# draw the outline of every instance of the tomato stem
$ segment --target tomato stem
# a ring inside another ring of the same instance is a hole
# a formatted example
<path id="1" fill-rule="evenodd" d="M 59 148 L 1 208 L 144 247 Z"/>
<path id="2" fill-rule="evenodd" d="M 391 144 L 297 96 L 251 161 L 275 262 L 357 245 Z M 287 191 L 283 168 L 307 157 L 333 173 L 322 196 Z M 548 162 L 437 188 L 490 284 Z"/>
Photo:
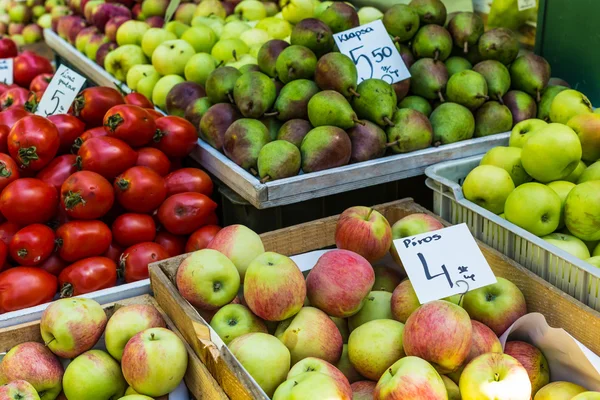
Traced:
<path id="1" fill-rule="evenodd" d="M 118 179 L 115 183 L 119 188 L 120 190 L 124 191 L 128 189 L 131 182 L 123 178 L 120 179 Z"/>
<path id="2" fill-rule="evenodd" d="M 84 96 L 81 95 L 76 97 L 73 104 L 73 108 L 75 116 L 79 118 L 81 111 L 85 106 L 85 100 Z"/>
<path id="3" fill-rule="evenodd" d="M 14 100 L 12 99 L 14 98 L 8 97 L 4 103 L 2 105 L 2 109 L 5 109 L 9 107 L 13 104 Z"/>
<path id="4" fill-rule="evenodd" d="M 77 205 L 81 204 L 85 207 L 86 202 L 83 198 L 79 192 L 75 192 L 69 191 L 68 192 L 64 197 L 64 203 L 65 207 L 67 210 L 71 210 L 77 206 Z"/>
<path id="5" fill-rule="evenodd" d="M 27 249 L 21 248 L 23 249 L 19 249 L 17 252 L 18 257 L 23 258 L 25 258 L 28 254 L 28 253 Z"/>
<path id="6" fill-rule="evenodd" d="M 123 253 L 120 257 L 117 270 L 117 275 L 118 279 L 123 279 L 125 275 L 125 267 L 128 254 Z"/>
<path id="7" fill-rule="evenodd" d="M 110 116 L 109 116 L 106 123 L 103 125 L 106 127 L 112 132 L 113 132 L 117 129 L 119 125 L 123 123 L 124 121 L 123 117 L 119 114 L 114 114 Z"/>
<path id="8" fill-rule="evenodd" d="M 155 134 L 153 137 L 153 141 L 157 143 L 160 142 L 163 137 L 166 136 L 166 132 L 159 129 L 157 129 Z"/>
<path id="9" fill-rule="evenodd" d="M 74 289 L 72 284 L 70 283 L 64 283 L 60 290 L 60 298 L 72 297 L 73 295 Z"/>
<path id="10" fill-rule="evenodd" d="M 63 244 L 63 240 L 61 238 L 57 238 L 56 240 L 55 238 L 55 245 L 54 250 L 56 253 Z"/>
<path id="11" fill-rule="evenodd" d="M 19 148 L 18 152 L 18 156 L 21 162 L 24 167 L 28 167 L 30 165 L 31 161 L 37 160 L 39 159 L 36 146 L 30 146 L 32 147 L 20 148 Z"/>
<path id="12" fill-rule="evenodd" d="M 79 156 L 77 156 L 74 165 L 78 170 L 82 170 L 83 169 L 82 164 L 82 158 Z"/>
<path id="13" fill-rule="evenodd" d="M 84 141 L 83 140 L 81 137 L 79 137 L 75 139 L 73 144 L 72 147 L 72 153 L 76 155 L 79 150 Z"/>
<path id="14" fill-rule="evenodd" d="M 12 174 L 11 170 L 10 170 L 4 162 L 0 162 L 0 176 L 4 178 L 9 178 Z"/>

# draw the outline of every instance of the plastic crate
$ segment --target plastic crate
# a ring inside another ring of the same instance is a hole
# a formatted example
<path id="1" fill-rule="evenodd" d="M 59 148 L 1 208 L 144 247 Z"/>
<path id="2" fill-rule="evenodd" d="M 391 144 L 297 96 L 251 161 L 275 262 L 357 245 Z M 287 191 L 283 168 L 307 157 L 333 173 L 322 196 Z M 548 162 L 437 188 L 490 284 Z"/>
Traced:
<path id="1" fill-rule="evenodd" d="M 596 310 L 600 310 L 600 270 L 525 230 L 466 199 L 463 194 L 461 186 L 465 178 L 471 170 L 478 166 L 482 156 L 476 156 L 442 163 L 427 168 L 425 172 L 427 176 L 426 185 L 433 190 L 433 211 L 452 224 L 466 223 L 475 238 L 480 240 L 514 260 L 555 286 Z"/>

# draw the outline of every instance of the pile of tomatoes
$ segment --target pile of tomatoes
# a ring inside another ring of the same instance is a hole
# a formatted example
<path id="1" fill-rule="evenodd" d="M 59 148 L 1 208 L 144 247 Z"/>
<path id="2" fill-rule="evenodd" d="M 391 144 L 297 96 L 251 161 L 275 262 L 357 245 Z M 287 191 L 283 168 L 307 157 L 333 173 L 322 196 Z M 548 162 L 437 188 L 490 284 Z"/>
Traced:
<path id="1" fill-rule="evenodd" d="M 197 140 L 196 128 L 185 119 L 156 112 L 149 100 L 136 93 L 125 96 L 109 87 L 93 87 L 82 90 L 68 114 L 43 117 L 29 113 L 22 98 L 16 98 L 0 112 L 0 282 L 0 314 L 49 302 L 58 294 L 63 297 L 83 294 L 111 287 L 122 281 L 128 283 L 148 278 L 148 264 L 205 247 L 219 229 L 215 202 L 211 199 L 213 184 L 209 176 L 199 168 L 181 168 L 181 159 L 191 152 Z M 52 71 L 43 70 L 18 83 L 31 89 L 35 83 L 37 95 L 41 97 Z M 0 88 L 0 107 L 5 94 L 12 88 L 5 85 Z"/>

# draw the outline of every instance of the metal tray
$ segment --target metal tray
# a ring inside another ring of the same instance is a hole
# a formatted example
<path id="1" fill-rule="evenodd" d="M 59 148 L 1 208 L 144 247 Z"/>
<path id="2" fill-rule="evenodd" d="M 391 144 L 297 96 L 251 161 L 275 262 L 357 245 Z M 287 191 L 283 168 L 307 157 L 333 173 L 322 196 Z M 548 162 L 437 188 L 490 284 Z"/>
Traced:
<path id="1" fill-rule="evenodd" d="M 479 165 L 482 155 L 463 159 L 445 162 L 427 168 L 425 172 L 428 178 L 425 183 L 434 193 L 434 213 L 453 224 L 466 223 L 475 237 L 514 260 L 555 286 L 571 295 L 592 308 L 600 311 L 600 269 L 595 267 L 483 208 L 464 198 L 461 185 L 468 173 Z"/>

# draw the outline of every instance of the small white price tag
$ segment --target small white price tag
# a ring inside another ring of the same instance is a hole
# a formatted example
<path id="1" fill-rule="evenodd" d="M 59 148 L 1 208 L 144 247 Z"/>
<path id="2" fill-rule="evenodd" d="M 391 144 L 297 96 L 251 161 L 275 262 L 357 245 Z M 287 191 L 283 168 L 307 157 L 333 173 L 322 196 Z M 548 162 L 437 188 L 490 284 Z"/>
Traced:
<path id="1" fill-rule="evenodd" d="M 421 304 L 440 299 L 492 284 L 496 282 L 496 278 L 465 223 L 411 237 L 394 240 L 394 244 L 418 298 Z"/>
<path id="2" fill-rule="evenodd" d="M 13 83 L 13 58 L 7 58 L 5 59 L 0 59 L 0 83 L 3 83 L 9 85 Z"/>
<path id="3" fill-rule="evenodd" d="M 518 0 L 518 7 L 519 11 L 524 11 L 533 8 L 535 8 L 537 4 L 537 0 Z"/>
<path id="4" fill-rule="evenodd" d="M 65 66 L 60 65 L 44 93 L 37 107 L 36 114 L 42 116 L 46 117 L 51 115 L 67 113 L 75 98 L 85 83 L 86 79 Z"/>
<path id="5" fill-rule="evenodd" d="M 411 76 L 394 44 L 386 30 L 381 20 L 377 20 L 368 24 L 342 32 L 334 34 L 334 39 L 340 51 L 351 59 L 356 65 L 358 72 L 358 84 L 364 80 L 374 78 L 384 80 L 391 84 L 407 79 Z"/>

